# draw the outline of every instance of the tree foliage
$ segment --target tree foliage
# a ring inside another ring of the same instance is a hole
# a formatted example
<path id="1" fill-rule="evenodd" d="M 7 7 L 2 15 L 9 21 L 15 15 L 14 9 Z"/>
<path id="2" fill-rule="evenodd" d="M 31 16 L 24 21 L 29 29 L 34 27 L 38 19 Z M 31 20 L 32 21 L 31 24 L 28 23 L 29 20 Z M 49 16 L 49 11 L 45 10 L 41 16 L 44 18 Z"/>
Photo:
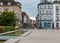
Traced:
<path id="1" fill-rule="evenodd" d="M 13 12 L 2 12 L 0 15 L 0 25 L 3 26 L 15 26 L 16 25 L 17 17 L 16 19 L 16 14 Z"/>

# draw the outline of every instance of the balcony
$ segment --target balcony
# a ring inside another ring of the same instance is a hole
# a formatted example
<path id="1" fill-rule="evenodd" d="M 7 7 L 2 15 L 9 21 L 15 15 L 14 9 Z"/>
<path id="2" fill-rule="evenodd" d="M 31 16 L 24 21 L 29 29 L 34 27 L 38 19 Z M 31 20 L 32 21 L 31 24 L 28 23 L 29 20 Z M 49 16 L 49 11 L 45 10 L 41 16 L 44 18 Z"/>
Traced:
<path id="1" fill-rule="evenodd" d="M 56 21 L 60 21 L 60 20 L 56 20 Z"/>
<path id="2" fill-rule="evenodd" d="M 40 21 L 54 21 L 52 20 L 37 20 Z"/>

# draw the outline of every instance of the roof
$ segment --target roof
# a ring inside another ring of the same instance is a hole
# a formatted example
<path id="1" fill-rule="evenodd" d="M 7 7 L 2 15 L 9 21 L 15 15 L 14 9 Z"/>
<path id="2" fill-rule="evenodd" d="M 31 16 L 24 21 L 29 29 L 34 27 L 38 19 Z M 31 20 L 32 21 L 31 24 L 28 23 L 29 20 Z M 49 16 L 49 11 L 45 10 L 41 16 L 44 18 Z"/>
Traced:
<path id="1" fill-rule="evenodd" d="M 59 4 L 59 1 L 54 1 L 53 4 Z"/>
<path id="2" fill-rule="evenodd" d="M 46 0 L 45 1 L 38 4 L 39 5 L 51 4 L 52 4 L 52 3 Z"/>
<path id="3" fill-rule="evenodd" d="M 14 0 L 0 0 L 0 2 L 14 2 Z"/>
<path id="4" fill-rule="evenodd" d="M 26 12 L 22 12 L 22 15 L 25 16 L 29 18 L 28 14 Z"/>
<path id="5" fill-rule="evenodd" d="M 14 5 L 12 6 L 16 5 L 20 7 L 21 9 L 21 3 L 19 2 L 17 2 L 13 0 L 0 0 L 1 3 L 2 1 L 3 5 L 0 5 L 1 6 L 9 6 Z M 11 3 L 11 5 L 8 5 L 8 3 Z"/>

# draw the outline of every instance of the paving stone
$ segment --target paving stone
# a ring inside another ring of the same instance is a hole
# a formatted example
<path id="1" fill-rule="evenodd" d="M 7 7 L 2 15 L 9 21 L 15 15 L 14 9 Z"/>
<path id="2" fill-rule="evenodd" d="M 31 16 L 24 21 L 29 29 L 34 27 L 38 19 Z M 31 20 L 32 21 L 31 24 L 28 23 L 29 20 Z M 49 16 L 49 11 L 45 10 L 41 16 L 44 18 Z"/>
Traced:
<path id="1" fill-rule="evenodd" d="M 29 35 L 23 39 L 21 40 L 19 40 L 21 41 L 17 43 L 60 43 L 60 30 L 35 30 L 37 29 L 33 30 L 33 32 Z"/>

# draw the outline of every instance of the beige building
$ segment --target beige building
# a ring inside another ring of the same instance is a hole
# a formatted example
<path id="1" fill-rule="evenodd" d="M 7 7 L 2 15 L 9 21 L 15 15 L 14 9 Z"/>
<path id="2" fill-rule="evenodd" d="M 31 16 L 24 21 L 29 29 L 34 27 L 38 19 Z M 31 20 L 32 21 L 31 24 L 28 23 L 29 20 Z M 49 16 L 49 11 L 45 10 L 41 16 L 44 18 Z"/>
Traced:
<path id="1" fill-rule="evenodd" d="M 14 1 L 16 0 L 0 0 L 0 12 L 7 11 L 14 11 L 15 12 L 18 19 L 19 25 L 21 22 L 22 18 L 21 14 L 22 15 L 21 7 L 21 3 L 19 2 Z"/>

